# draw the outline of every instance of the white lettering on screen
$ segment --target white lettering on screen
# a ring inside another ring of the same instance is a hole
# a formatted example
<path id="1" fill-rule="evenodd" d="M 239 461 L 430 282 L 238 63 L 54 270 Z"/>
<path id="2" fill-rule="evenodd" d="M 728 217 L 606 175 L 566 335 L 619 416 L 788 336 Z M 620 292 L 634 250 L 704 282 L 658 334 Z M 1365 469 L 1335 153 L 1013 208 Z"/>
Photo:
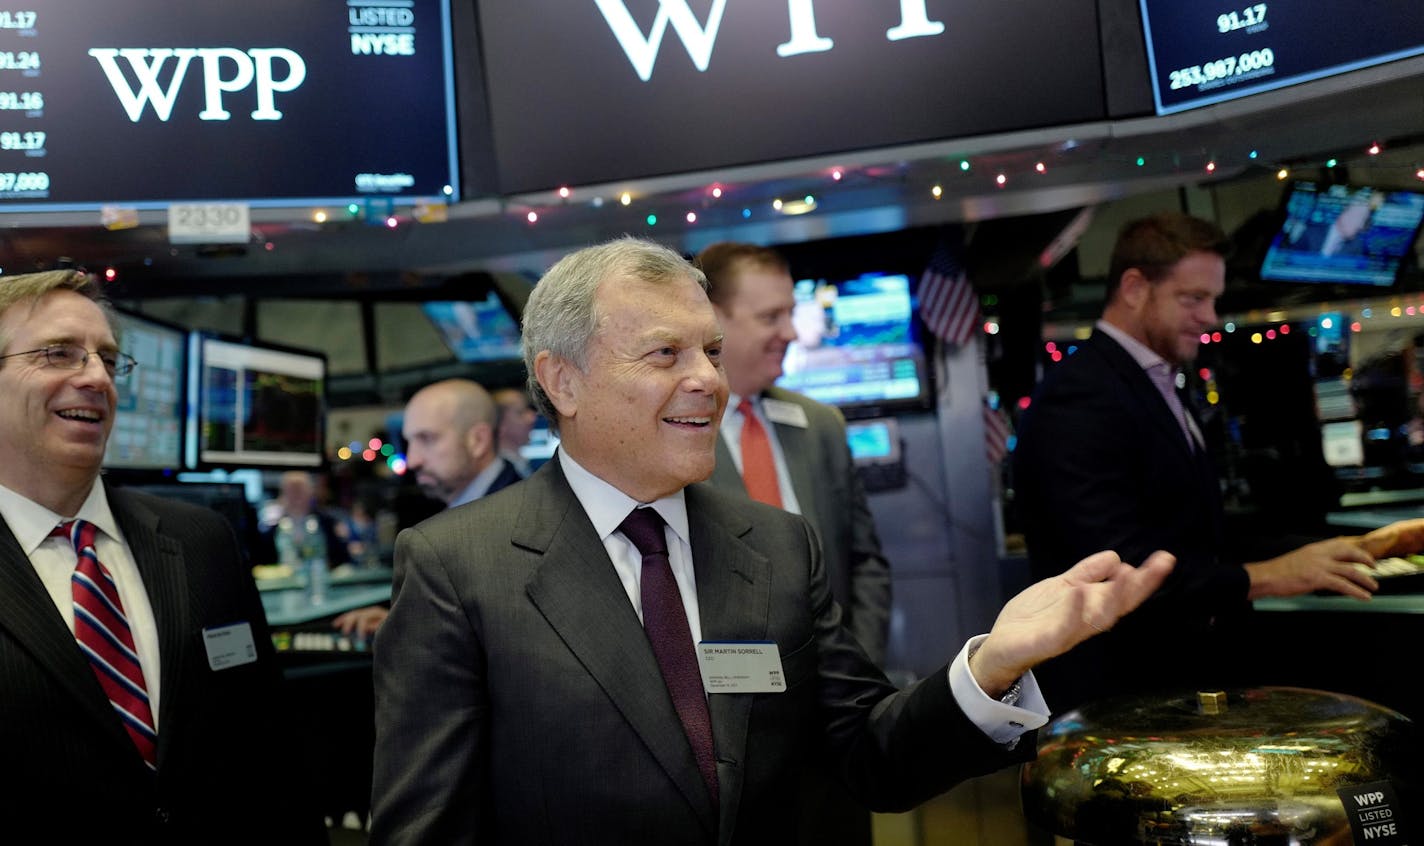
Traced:
<path id="1" fill-rule="evenodd" d="M 168 121 L 192 58 L 201 58 L 204 81 L 204 108 L 198 115 L 201 120 L 216 121 L 228 120 L 232 114 L 222 107 L 223 93 L 234 93 L 256 84 L 257 109 L 249 115 L 254 120 L 280 120 L 284 114 L 275 107 L 275 94 L 293 91 L 305 81 L 306 65 L 300 54 L 285 48 L 254 48 L 246 51 L 224 48 L 93 48 L 87 54 L 96 59 L 131 121 L 137 123 L 150 103 L 159 121 Z M 119 63 L 119 57 L 127 62 L 138 82 L 136 92 L 130 85 Z M 158 79 L 169 58 L 175 59 L 172 75 L 166 87 Z M 285 75 L 278 79 L 274 72 L 274 61 L 285 64 Z M 224 65 L 231 69 L 231 75 L 224 76 Z"/>
<path id="2" fill-rule="evenodd" d="M 701 26 L 685 0 L 658 0 L 658 11 L 647 34 L 643 33 L 622 0 L 594 0 L 640 79 L 645 82 L 651 79 L 657 54 L 669 23 L 683 44 L 696 69 L 704 73 L 708 68 L 727 0 L 714 0 L 706 26 Z M 828 51 L 834 47 L 834 39 L 818 35 L 813 0 L 787 0 L 790 38 L 776 47 L 777 56 L 784 57 Z M 886 31 L 885 37 L 891 41 L 940 35 L 946 30 L 943 22 L 929 20 L 925 0 L 899 0 L 901 23 Z"/>

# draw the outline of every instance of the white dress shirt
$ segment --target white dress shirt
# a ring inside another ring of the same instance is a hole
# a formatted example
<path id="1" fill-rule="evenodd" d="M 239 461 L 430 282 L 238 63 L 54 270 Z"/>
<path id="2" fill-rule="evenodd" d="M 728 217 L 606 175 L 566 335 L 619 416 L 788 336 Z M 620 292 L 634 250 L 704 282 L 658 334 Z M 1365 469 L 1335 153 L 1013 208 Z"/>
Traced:
<path id="1" fill-rule="evenodd" d="M 618 530 L 618 526 L 634 508 L 643 505 L 580 466 L 563 448 L 556 453 L 562 469 L 576 497 L 588 515 L 613 564 L 636 613 L 642 619 L 640 583 L 642 556 L 634 545 Z M 1017 706 L 1006 705 L 984 693 L 968 669 L 968 654 L 986 635 L 969 640 L 949 667 L 949 680 L 952 693 L 965 715 L 989 737 L 999 743 L 1013 743 L 1025 732 L 1046 724 L 1049 712 L 1032 673 L 1025 674 Z M 670 565 L 681 594 L 694 644 L 701 640 L 700 618 L 684 491 L 679 492 L 646 505 L 655 509 L 665 522 Z"/>
<path id="2" fill-rule="evenodd" d="M 96 478 L 88 496 L 75 517 L 93 523 L 98 530 L 95 545 L 99 560 L 113 577 L 133 636 L 148 695 L 156 729 L 159 714 L 160 660 L 157 629 L 151 604 L 129 547 L 112 514 L 103 484 Z M 68 539 L 49 536 L 54 527 L 66 518 L 0 484 L 0 514 L 35 570 L 72 635 L 75 626 L 72 584 L 72 577 L 77 566 L 77 555 Z"/>

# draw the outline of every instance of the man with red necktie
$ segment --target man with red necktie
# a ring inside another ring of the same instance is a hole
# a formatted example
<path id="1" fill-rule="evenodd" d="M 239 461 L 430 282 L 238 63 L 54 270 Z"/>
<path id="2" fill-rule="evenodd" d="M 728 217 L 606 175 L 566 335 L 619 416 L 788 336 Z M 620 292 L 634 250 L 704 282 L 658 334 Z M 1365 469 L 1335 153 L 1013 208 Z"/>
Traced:
<path id="1" fill-rule="evenodd" d="M 98 475 L 117 405 L 116 381 L 134 368 L 134 360 L 121 351 L 92 276 L 66 270 L 0 278 L 0 468 L 0 742 L 7 764 L 0 772 L 0 798 L 5 836 L 23 842 L 222 843 L 322 843 L 326 839 L 318 817 L 299 811 L 291 791 L 263 787 L 292 778 L 291 743 L 280 726 L 279 677 L 259 599 L 228 524 L 213 511 L 109 487 Z"/>
<path id="2" fill-rule="evenodd" d="M 877 665 L 884 666 L 891 604 L 891 577 L 848 445 L 844 419 L 838 409 L 776 386 L 790 342 L 796 340 L 794 283 L 786 260 L 772 249 L 746 243 L 722 242 L 706 247 L 695 260 L 708 279 L 708 294 L 724 332 L 723 359 L 732 398 L 723 421 L 712 483 L 727 490 L 745 493 L 753 499 L 805 516 L 819 535 L 831 592 L 844 611 L 845 625 Z M 817 767 L 807 772 L 802 794 L 805 809 L 798 842 L 828 846 L 869 846 L 872 839 L 870 815 Z"/>

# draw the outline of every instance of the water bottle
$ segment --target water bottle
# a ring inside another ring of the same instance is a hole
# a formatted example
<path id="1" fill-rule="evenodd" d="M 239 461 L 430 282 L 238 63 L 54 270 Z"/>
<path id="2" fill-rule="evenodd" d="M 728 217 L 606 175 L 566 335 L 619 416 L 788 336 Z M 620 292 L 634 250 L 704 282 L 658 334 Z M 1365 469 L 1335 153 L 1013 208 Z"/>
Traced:
<path id="1" fill-rule="evenodd" d="M 277 557 L 277 562 L 292 567 L 294 575 L 301 562 L 301 558 L 294 535 L 294 523 L 289 517 L 281 517 L 274 527 L 274 541 Z"/>
<path id="2" fill-rule="evenodd" d="M 328 555 L 325 536 L 316 515 L 307 515 L 304 525 L 305 535 L 303 546 L 303 560 L 305 564 L 308 582 L 308 597 L 311 604 L 322 604 L 325 600 L 327 589 L 329 572 L 328 567 Z"/>

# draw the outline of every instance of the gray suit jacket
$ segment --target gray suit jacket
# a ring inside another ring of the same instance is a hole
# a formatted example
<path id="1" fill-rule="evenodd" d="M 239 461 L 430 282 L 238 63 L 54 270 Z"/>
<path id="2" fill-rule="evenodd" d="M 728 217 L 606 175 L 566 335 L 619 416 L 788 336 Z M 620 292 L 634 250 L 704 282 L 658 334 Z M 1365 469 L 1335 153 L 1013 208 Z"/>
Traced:
<path id="1" fill-rule="evenodd" d="M 838 409 L 796 393 L 773 387 L 763 395 L 804 408 L 809 426 L 803 428 L 781 423 L 771 424 L 783 451 L 799 506 L 821 540 L 828 580 L 835 600 L 843 607 L 848 629 L 877 664 L 884 665 L 891 601 L 891 579 L 888 562 L 884 558 L 863 488 L 847 445 L 845 421 Z M 716 467 L 710 481 L 719 487 L 745 495 L 747 490 L 723 439 L 718 437 Z"/>
<path id="2" fill-rule="evenodd" d="M 71 838 L 76 842 L 171 843 L 326 843 L 325 831 L 314 809 L 297 809 L 295 792 L 266 787 L 295 775 L 295 744 L 286 736 L 278 691 L 280 679 L 261 603 L 229 525 L 211 510 L 118 489 L 107 491 L 111 509 L 128 542 L 151 603 L 158 631 L 161 673 L 157 776 L 146 768 L 30 562 L 5 524 L 0 521 L 0 743 L 7 765 L 0 769 L 0 807 L 5 837 L 24 842 Z M 209 668 L 202 630 L 242 622 L 250 623 L 259 660 L 216 672 Z"/>
<path id="3" fill-rule="evenodd" d="M 785 843 L 795 838 L 797 769 L 816 760 L 839 772 L 866 803 L 884 809 L 906 809 L 969 776 L 1007 765 L 1034 750 L 1029 736 L 1014 755 L 986 738 L 956 707 L 943 671 L 902 693 L 894 690 L 839 624 L 814 537 L 801 518 L 701 484 L 686 491 L 703 638 L 710 640 L 776 642 L 789 689 L 782 694 L 718 694 L 708 697 L 718 764 L 720 807 L 713 807 L 640 623 L 601 543 L 555 460 L 522 483 L 404 531 L 397 541 L 394 602 L 375 651 L 377 716 L 372 843 L 714 844 Z"/>

